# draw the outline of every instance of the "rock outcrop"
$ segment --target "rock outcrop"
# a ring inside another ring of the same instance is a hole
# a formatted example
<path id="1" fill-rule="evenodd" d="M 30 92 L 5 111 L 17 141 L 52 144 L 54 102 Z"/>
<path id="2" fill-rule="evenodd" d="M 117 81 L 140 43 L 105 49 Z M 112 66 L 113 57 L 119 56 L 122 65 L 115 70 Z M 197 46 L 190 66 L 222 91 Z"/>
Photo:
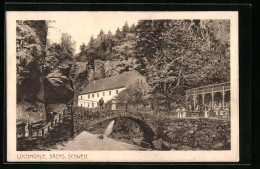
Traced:
<path id="1" fill-rule="evenodd" d="M 132 58 L 128 58 L 127 60 L 116 60 L 118 59 L 103 61 L 99 60 L 95 60 L 94 65 L 95 69 L 94 70 L 95 74 L 94 79 L 100 79 L 116 75 L 120 74 L 126 71 L 134 70 L 135 69 L 137 65 L 136 64 L 136 59 Z"/>
<path id="2" fill-rule="evenodd" d="M 73 98 L 73 88 L 71 79 L 68 76 L 64 75 L 60 69 L 56 69 L 50 73 L 46 76 L 45 84 L 46 94 L 46 104 L 62 103 L 66 103 L 67 102 L 71 99 Z"/>
<path id="3" fill-rule="evenodd" d="M 46 51 L 47 31 L 48 29 L 46 21 L 39 20 L 37 21 L 17 21 L 16 38 L 16 50 L 17 72 L 17 122 L 35 122 L 47 119 L 46 118 L 44 86 L 44 80 L 45 76 L 44 71 L 44 59 L 46 55 Z"/>
<path id="4" fill-rule="evenodd" d="M 72 66 L 70 72 L 69 71 L 69 76 L 72 81 L 72 83 L 74 90 L 74 95 L 72 98 L 74 97 L 74 105 L 78 104 L 77 103 L 77 97 L 82 90 L 86 87 L 91 80 L 93 80 L 94 76 L 94 71 L 88 64 L 88 63 L 79 62 L 75 62 Z"/>

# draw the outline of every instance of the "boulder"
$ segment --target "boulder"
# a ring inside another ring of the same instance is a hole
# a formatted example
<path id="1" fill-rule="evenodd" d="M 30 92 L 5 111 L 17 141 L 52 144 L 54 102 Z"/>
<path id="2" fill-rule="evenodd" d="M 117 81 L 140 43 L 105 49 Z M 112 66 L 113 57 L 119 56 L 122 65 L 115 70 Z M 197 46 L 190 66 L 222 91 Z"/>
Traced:
<path id="1" fill-rule="evenodd" d="M 46 96 L 45 96 L 47 104 L 60 103 L 65 103 L 69 101 L 69 100 L 73 98 L 73 91 L 72 81 L 66 76 L 61 73 L 60 70 L 57 69 L 47 75 L 45 80 L 45 84 Z"/>
<path id="2" fill-rule="evenodd" d="M 170 150 L 171 148 L 171 144 L 167 142 L 166 143 L 163 139 L 159 138 L 161 139 L 153 140 L 152 143 L 153 144 L 155 149 L 160 150 Z"/>

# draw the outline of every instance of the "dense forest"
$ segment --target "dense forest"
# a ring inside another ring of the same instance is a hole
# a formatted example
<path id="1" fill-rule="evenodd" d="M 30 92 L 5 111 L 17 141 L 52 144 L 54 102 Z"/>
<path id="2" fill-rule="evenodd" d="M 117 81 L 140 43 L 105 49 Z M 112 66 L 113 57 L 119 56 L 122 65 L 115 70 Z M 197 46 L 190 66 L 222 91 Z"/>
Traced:
<path id="1" fill-rule="evenodd" d="M 230 75 L 230 24 L 229 20 L 140 20 L 137 25 L 128 26 L 127 21 L 122 28 L 118 28 L 114 34 L 110 31 L 106 34 L 102 29 L 97 37 L 92 36 L 88 43 L 81 44 L 79 53 L 75 53 L 75 43 L 69 34 L 63 32 L 59 43 L 53 43 L 48 38 L 48 28 L 50 28 L 50 21 L 17 21 L 17 78 L 18 104 L 30 104 L 22 108 L 28 111 L 37 112 L 40 104 L 47 104 L 66 103 L 78 95 L 91 80 L 107 77 L 122 73 L 125 71 L 136 70 L 147 78 L 150 87 L 148 93 L 155 100 L 162 100 L 170 109 L 171 103 L 175 103 L 179 104 L 183 103 L 184 89 L 210 84 L 229 81 Z"/>
<path id="2" fill-rule="evenodd" d="M 185 89 L 210 84 L 229 81 L 230 75 L 230 24 L 228 20 L 140 20 L 138 24 L 130 26 L 126 23 L 122 28 L 118 28 L 114 35 L 109 31 L 106 35 L 102 30 L 95 40 L 92 36 L 87 45 L 83 43 L 80 48 L 80 53 L 74 56 L 78 62 L 87 62 L 93 67 L 95 67 L 95 61 L 100 60 L 105 62 L 118 61 L 124 62 L 128 60 L 135 61 L 125 65 L 125 69 L 121 69 L 119 73 L 129 70 L 134 69 L 141 73 L 147 78 L 148 82 L 152 88 L 150 92 L 155 96 L 161 98 L 169 103 L 174 102 L 183 103 L 183 93 Z"/>

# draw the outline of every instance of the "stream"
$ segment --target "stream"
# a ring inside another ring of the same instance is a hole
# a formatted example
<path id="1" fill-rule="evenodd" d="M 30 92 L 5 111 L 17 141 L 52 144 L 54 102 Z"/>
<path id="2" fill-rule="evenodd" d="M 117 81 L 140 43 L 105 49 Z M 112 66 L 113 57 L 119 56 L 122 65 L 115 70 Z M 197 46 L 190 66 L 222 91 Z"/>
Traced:
<path id="1" fill-rule="evenodd" d="M 115 150 L 113 151 L 120 150 L 145 150 L 145 149 L 139 146 L 127 143 L 110 138 L 108 136 L 113 132 L 114 120 L 109 123 L 109 124 L 106 128 L 106 129 L 103 135 L 99 135 L 90 133 L 86 131 L 84 131 L 77 136 L 71 140 L 65 143 L 61 143 L 57 144 L 53 150 L 75 151 L 94 150 Z"/>
<path id="2" fill-rule="evenodd" d="M 110 138 L 106 136 L 105 135 L 103 139 L 98 139 L 99 135 L 95 134 L 92 134 L 86 131 L 84 131 L 81 133 L 72 140 L 69 141 L 65 143 L 61 143 L 57 144 L 55 148 L 51 149 L 53 151 L 61 150 L 66 151 L 81 151 L 94 150 L 92 151 L 99 150 L 105 150 L 103 151 L 110 150 L 115 150 L 113 151 L 120 150 L 145 150 L 144 148 L 136 145 L 134 145 L 120 141 L 113 139 Z"/>

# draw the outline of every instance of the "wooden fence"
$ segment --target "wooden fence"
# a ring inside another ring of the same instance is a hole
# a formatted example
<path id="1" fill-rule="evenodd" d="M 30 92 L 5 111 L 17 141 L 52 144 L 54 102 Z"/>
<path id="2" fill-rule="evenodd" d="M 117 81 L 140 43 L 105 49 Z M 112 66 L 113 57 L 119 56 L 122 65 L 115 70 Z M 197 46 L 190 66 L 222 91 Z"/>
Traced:
<path id="1" fill-rule="evenodd" d="M 55 115 L 54 115 L 52 120 L 43 125 L 40 125 L 36 127 L 32 127 L 29 123 L 27 123 L 23 126 L 22 127 L 17 129 L 17 138 L 23 138 L 21 137 L 30 138 L 35 138 L 39 137 L 46 138 L 47 134 L 57 126 L 61 123 L 63 122 L 63 112 L 61 112 Z"/>

